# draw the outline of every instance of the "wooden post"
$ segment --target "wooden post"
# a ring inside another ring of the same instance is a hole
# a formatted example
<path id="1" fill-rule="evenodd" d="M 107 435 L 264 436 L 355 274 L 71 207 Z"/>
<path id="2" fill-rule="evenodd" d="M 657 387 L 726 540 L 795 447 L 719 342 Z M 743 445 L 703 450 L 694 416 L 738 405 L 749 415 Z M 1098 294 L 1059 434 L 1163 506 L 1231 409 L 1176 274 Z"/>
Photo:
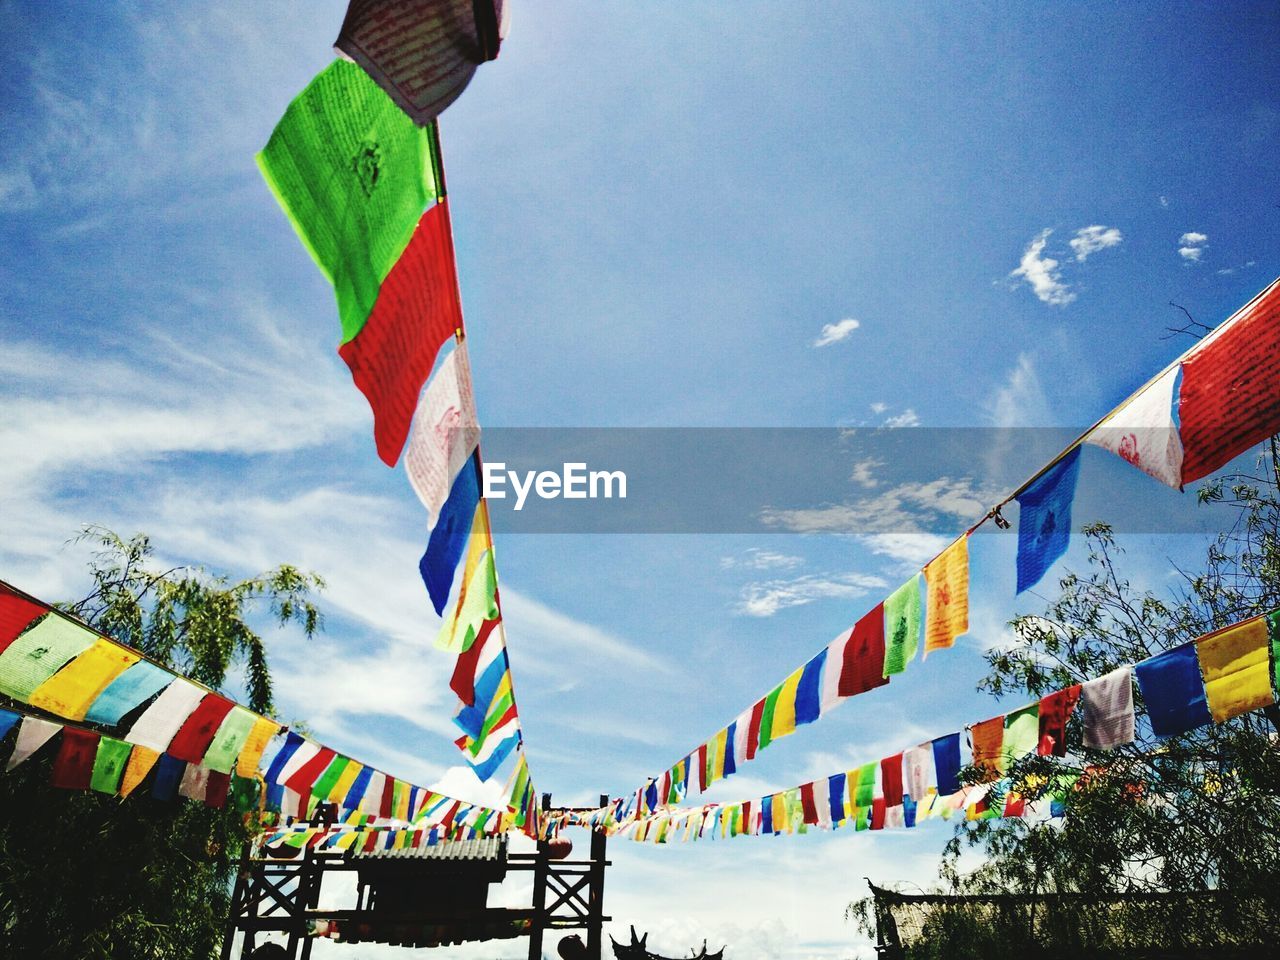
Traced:
<path id="1" fill-rule="evenodd" d="M 606 836 L 602 828 L 591 832 L 590 851 L 591 868 L 588 896 L 589 918 L 587 930 L 587 953 L 589 960 L 602 960 L 603 914 L 603 892 L 606 861 Z M 608 794 L 601 794 L 600 804 L 602 808 L 608 805 L 610 799 Z"/>
<path id="2" fill-rule="evenodd" d="M 529 960 L 542 960 L 543 936 L 546 923 L 546 900 L 549 857 L 549 843 L 540 839 L 537 843 L 537 854 L 534 871 L 533 901 L 532 908 L 534 912 L 530 927 Z M 541 808 L 543 812 L 549 811 L 551 802 L 551 794 L 543 793 L 541 799 Z"/>

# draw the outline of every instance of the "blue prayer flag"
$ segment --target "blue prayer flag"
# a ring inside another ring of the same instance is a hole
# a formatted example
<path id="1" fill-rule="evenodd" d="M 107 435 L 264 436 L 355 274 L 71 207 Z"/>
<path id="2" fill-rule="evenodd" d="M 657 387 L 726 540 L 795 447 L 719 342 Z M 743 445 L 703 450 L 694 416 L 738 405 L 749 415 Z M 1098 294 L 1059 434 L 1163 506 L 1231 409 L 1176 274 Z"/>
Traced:
<path id="1" fill-rule="evenodd" d="M 935 739 L 932 743 L 938 792 L 941 797 L 956 793 L 960 788 L 958 776 L 961 765 L 960 732 Z"/>
<path id="2" fill-rule="evenodd" d="M 774 833 L 772 819 L 772 795 L 761 799 L 761 834 L 770 834 Z"/>
<path id="3" fill-rule="evenodd" d="M 173 674 L 145 660 L 140 660 L 129 667 L 112 681 L 94 701 L 86 715 L 87 721 L 112 726 L 118 725 L 123 716 L 161 691 L 173 681 Z"/>
<path id="4" fill-rule="evenodd" d="M 659 801 L 658 794 L 658 786 L 657 782 L 651 780 L 645 792 L 645 802 L 649 811 L 653 811 L 657 810 Z"/>
<path id="5" fill-rule="evenodd" d="M 727 777 L 736 773 L 735 745 L 737 721 L 735 720 L 727 729 L 726 735 L 723 766 L 723 776 Z M 799 711 L 799 698 L 797 704 L 797 714 Z"/>
<path id="6" fill-rule="evenodd" d="M 810 723 L 819 718 L 821 708 L 822 674 L 827 652 L 824 648 L 820 653 L 805 664 L 798 686 L 795 707 L 795 721 L 797 725 Z"/>
<path id="7" fill-rule="evenodd" d="M 1076 447 L 1016 498 L 1020 506 L 1017 560 L 1017 593 L 1037 584 L 1053 563 L 1065 553 L 1069 542 L 1071 523 L 1071 510 L 1078 474 L 1080 448 Z"/>
<path id="8" fill-rule="evenodd" d="M 177 791 L 186 767 L 186 763 L 179 759 L 166 753 L 161 755 L 158 761 L 152 787 L 152 796 L 157 799 L 164 800 L 172 800 L 176 797 Z"/>
<path id="9" fill-rule="evenodd" d="M 846 773 L 839 773 L 828 777 L 828 798 L 831 820 L 833 827 L 845 819 Z"/>
<path id="10" fill-rule="evenodd" d="M 455 572 L 466 546 L 480 497 L 477 465 L 473 457 L 455 479 L 435 526 L 431 532 L 426 550 L 420 562 L 419 569 L 437 614 L 442 615 L 451 589 Z"/>
<path id="11" fill-rule="evenodd" d="M 904 827 L 911 828 L 915 826 L 915 821 L 918 804 L 908 795 L 904 794 L 903 801 Z"/>
<path id="12" fill-rule="evenodd" d="M 1154 733 L 1161 737 L 1173 736 L 1210 723 L 1212 718 L 1208 708 L 1195 643 L 1187 643 L 1134 666 L 1137 681 Z"/>
<path id="13" fill-rule="evenodd" d="M 513 732 L 508 738 L 500 743 L 486 760 L 478 762 L 473 760 L 468 754 L 468 760 L 478 778 L 482 781 L 488 781 L 519 743 L 519 735 Z"/>
<path id="14" fill-rule="evenodd" d="M 20 718 L 18 714 L 7 710 L 0 710 L 0 739 L 3 739 L 6 734 L 17 724 Z"/>
<path id="15" fill-rule="evenodd" d="M 289 731 L 285 742 L 276 754 L 264 778 L 268 785 L 276 783 L 289 760 L 301 745 L 304 738 L 294 731 Z"/>
<path id="16" fill-rule="evenodd" d="M 373 768 L 363 765 L 347 792 L 342 802 L 342 808 L 349 810 L 354 810 L 358 808 L 374 772 Z"/>

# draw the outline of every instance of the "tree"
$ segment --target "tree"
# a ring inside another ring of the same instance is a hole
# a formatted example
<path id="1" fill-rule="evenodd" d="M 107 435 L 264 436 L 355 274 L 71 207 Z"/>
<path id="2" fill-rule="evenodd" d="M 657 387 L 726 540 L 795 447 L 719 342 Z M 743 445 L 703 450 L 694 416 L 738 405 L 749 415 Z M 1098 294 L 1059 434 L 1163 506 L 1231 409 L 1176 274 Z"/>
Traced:
<path id="1" fill-rule="evenodd" d="M 254 824 L 232 808 L 214 810 L 183 800 L 163 803 L 139 792 L 124 800 L 100 794 L 51 790 L 48 749 L 0 779 L 0 955 L 63 960 L 149 958 L 205 960 L 217 954 L 229 904 L 230 884 L 241 847 L 253 835 Z M 96 545 L 90 566 L 94 589 L 81 601 L 61 605 L 98 629 L 213 688 L 223 687 L 233 666 L 244 665 L 244 703 L 262 714 L 272 711 L 272 691 L 264 640 L 250 624 L 265 613 L 281 626 L 294 622 L 310 637 L 322 625 L 312 594 L 324 585 L 318 576 L 284 565 L 247 580 L 233 581 L 193 567 L 157 567 L 149 539 L 141 535 L 125 540 L 103 528 L 87 528 L 81 536 Z"/>
<path id="2" fill-rule="evenodd" d="M 993 819 L 959 823 L 943 854 L 943 892 L 960 895 L 1085 893 L 1097 896 L 1158 891 L 1227 891 L 1226 912 L 1179 916 L 1178 934 L 1193 939 L 1211 934 L 1259 944 L 1280 913 L 1280 763 L 1275 738 L 1280 716 L 1274 707 L 1167 739 L 1154 738 L 1140 720 L 1146 711 L 1138 697 L 1138 740 L 1113 752 L 1084 749 L 1079 709 L 1067 727 L 1067 758 L 1029 756 L 1012 767 L 1008 788 L 1034 800 L 1055 792 L 1066 801 L 1066 816 L 1055 820 Z M 1090 544 L 1089 569 L 1063 577 L 1058 598 L 1041 615 L 1015 618 L 1013 643 L 987 654 L 989 674 L 978 686 L 1015 706 L 1140 660 L 1241 620 L 1280 608 L 1280 453 L 1273 442 L 1255 471 L 1210 482 L 1198 492 L 1201 502 L 1235 510 L 1234 522 L 1210 544 L 1200 570 L 1179 572 L 1177 585 L 1164 595 L 1135 589 L 1123 574 L 1124 553 L 1109 527 L 1097 523 L 1085 529 Z M 1032 945 L 992 942 L 989 924 L 971 952 L 953 950 L 952 956 L 991 955 L 991 951 Z M 871 929 L 870 901 L 859 901 L 849 911 Z M 975 870 L 962 869 L 964 851 L 979 851 L 983 858 Z M 964 779 L 979 782 L 982 772 L 969 768 Z M 997 789 L 992 804 L 998 808 L 1005 794 Z"/>

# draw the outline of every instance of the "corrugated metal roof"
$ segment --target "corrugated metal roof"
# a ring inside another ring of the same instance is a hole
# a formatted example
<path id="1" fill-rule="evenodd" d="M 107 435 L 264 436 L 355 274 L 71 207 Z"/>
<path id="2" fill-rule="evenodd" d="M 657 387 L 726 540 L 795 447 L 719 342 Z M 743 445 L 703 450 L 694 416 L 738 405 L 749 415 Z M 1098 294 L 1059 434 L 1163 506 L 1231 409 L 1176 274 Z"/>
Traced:
<path id="1" fill-rule="evenodd" d="M 440 860 L 495 861 L 506 859 L 506 836 L 499 836 L 457 841 L 442 841 L 432 846 L 424 845 L 416 849 L 401 849 L 361 851 L 352 850 L 349 855 L 354 859 L 417 859 Z"/>

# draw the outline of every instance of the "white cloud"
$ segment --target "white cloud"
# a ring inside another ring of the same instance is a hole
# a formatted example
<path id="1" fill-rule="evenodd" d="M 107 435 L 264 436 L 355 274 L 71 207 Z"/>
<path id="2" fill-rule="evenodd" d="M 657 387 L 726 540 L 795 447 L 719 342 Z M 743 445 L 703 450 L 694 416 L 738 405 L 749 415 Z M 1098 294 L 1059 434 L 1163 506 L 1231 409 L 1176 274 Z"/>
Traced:
<path id="1" fill-rule="evenodd" d="M 743 588 L 741 599 L 735 609 L 739 613 L 755 617 L 769 617 L 787 608 L 809 604 L 817 600 L 836 598 L 846 599 L 861 596 L 871 589 L 888 586 L 881 577 L 854 573 L 827 576 L 809 575 L 789 580 L 774 580 L 749 584 Z"/>
<path id="2" fill-rule="evenodd" d="M 913 409 L 907 408 L 902 413 L 886 418 L 881 425 L 888 428 L 906 428 L 919 426 L 920 422 L 920 418 Z"/>
<path id="3" fill-rule="evenodd" d="M 1207 247 L 1208 236 L 1203 233 L 1192 231 L 1180 235 L 1178 253 L 1188 265 L 1200 262 Z"/>
<path id="4" fill-rule="evenodd" d="M 884 466 L 884 461 L 873 458 L 869 458 L 854 462 L 849 480 L 869 490 L 879 485 L 879 481 L 874 475 L 874 471 Z"/>
<path id="5" fill-rule="evenodd" d="M 878 416 L 887 411 L 888 405 L 883 402 L 873 402 L 870 406 L 872 413 Z"/>
<path id="6" fill-rule="evenodd" d="M 741 557 L 721 557 L 721 569 L 730 569 L 741 568 L 757 570 L 787 570 L 796 568 L 803 563 L 803 558 L 758 548 L 751 548 Z"/>
<path id="7" fill-rule="evenodd" d="M 1250 260 L 1245 263 L 1235 267 L 1223 268 L 1216 271 L 1218 275 L 1232 275 L 1238 272 L 1251 268 L 1256 265 L 1256 261 Z"/>
<path id="8" fill-rule="evenodd" d="M 822 328 L 819 338 L 813 342 L 812 347 L 824 347 L 844 340 L 860 327 L 860 322 L 853 318 L 845 318 L 834 324 L 825 324 Z"/>
<path id="9" fill-rule="evenodd" d="M 928 533 L 931 526 L 956 520 L 972 522 L 980 518 L 995 498 L 991 492 L 976 488 L 972 479 L 943 477 L 931 481 L 902 483 L 876 494 L 856 501 L 823 507 L 762 511 L 761 522 L 797 533 L 912 534 Z"/>
<path id="10" fill-rule="evenodd" d="M 1158 199 L 1159 204 L 1163 208 L 1168 208 L 1170 204 L 1169 197 L 1161 195 Z"/>
<path id="11" fill-rule="evenodd" d="M 1062 281 L 1057 260 L 1043 255 L 1051 229 L 1047 228 L 1031 241 L 1022 256 L 1019 267 L 1010 273 L 1010 277 L 1025 279 L 1037 297 L 1044 303 L 1057 306 L 1065 306 L 1076 299 L 1076 294 Z"/>
<path id="12" fill-rule="evenodd" d="M 1029 354 L 1021 353 L 1004 382 L 996 388 L 986 405 L 989 420 L 994 427 L 1001 428 L 1041 426 L 1050 424 L 1048 404 L 1032 358 Z"/>
<path id="13" fill-rule="evenodd" d="M 1123 239 L 1121 232 L 1118 228 L 1096 225 L 1092 225 L 1077 230 L 1075 236 L 1069 243 L 1076 256 L 1076 261 L 1083 262 L 1092 254 L 1105 249 L 1119 245 Z"/>

